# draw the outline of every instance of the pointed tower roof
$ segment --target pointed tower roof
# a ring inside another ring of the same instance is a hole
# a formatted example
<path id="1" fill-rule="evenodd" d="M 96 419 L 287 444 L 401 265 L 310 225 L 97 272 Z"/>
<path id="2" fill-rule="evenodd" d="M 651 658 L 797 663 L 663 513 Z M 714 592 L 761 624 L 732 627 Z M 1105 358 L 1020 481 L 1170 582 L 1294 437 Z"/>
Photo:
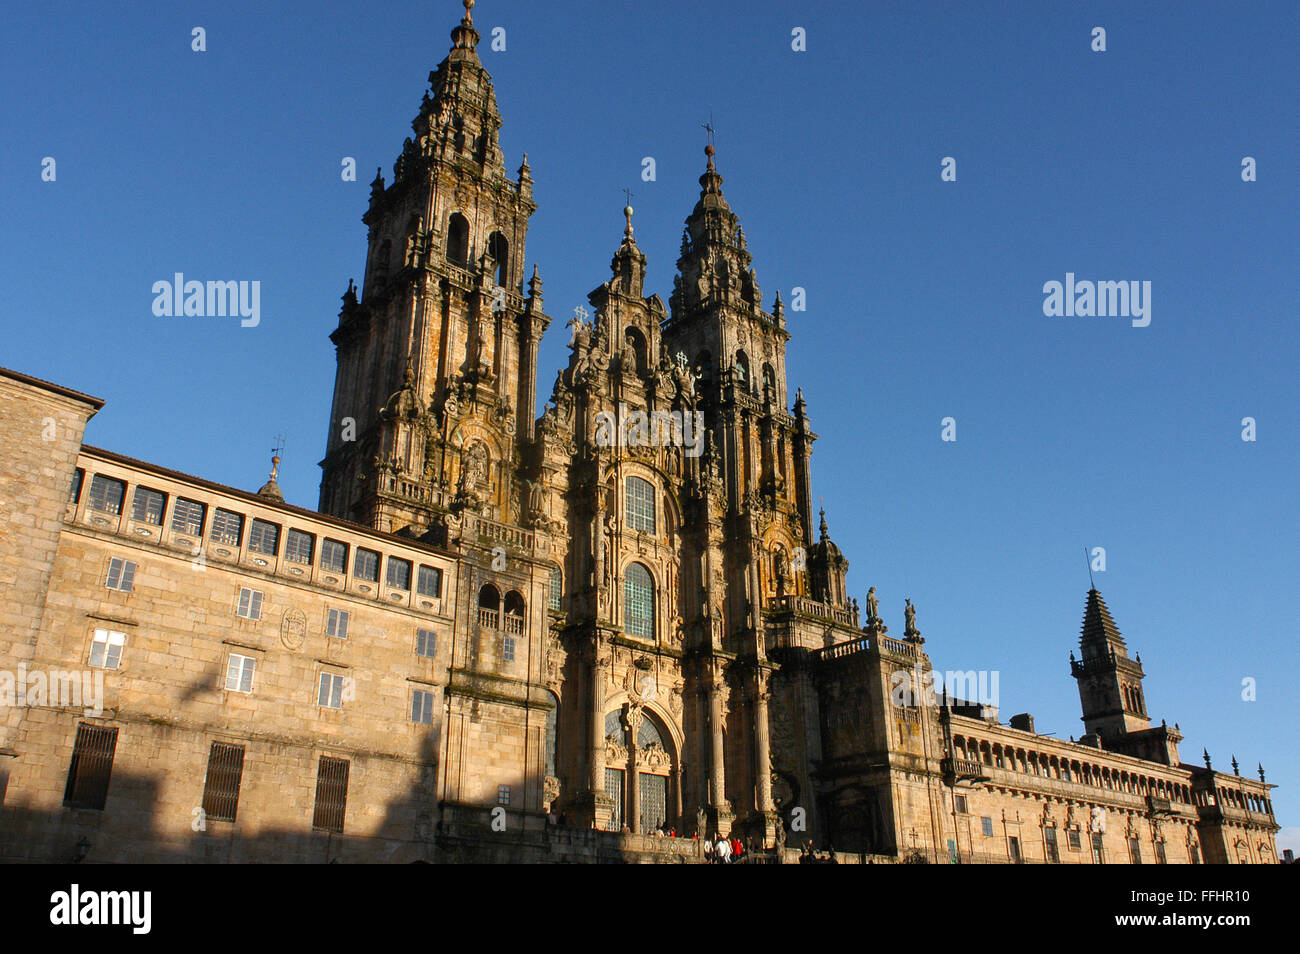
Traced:
<path id="1" fill-rule="evenodd" d="M 1098 589 L 1092 588 L 1088 593 L 1084 617 L 1082 622 L 1080 643 L 1083 648 L 1100 643 L 1124 645 L 1124 641 Z"/>

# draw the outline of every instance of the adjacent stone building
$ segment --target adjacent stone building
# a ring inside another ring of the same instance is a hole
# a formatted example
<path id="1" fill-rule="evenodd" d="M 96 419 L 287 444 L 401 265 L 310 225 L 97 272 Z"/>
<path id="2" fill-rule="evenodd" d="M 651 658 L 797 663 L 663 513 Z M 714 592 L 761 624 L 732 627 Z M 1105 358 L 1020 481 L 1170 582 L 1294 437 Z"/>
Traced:
<path id="1" fill-rule="evenodd" d="M 363 286 L 349 285 L 332 339 L 339 359 L 317 512 L 286 505 L 273 476 L 256 494 L 223 486 L 81 443 L 100 400 L 13 372 L 0 371 L 0 576 L 10 597 L 0 609 L 0 641 L 11 685 L 0 684 L 0 858 L 50 860 L 665 860 L 700 860 L 694 833 L 731 833 L 764 848 L 834 847 L 843 860 L 1252 863 L 1276 861 L 1270 784 L 1180 762 L 1178 727 L 1151 727 L 1134 661 L 1098 592 L 1088 594 L 1076 676 L 1087 734 L 1076 743 L 1037 735 L 1027 714 L 1002 726 L 990 706 L 929 689 L 932 673 L 910 603 L 903 637 L 890 637 L 871 591 L 865 621 L 846 587 L 847 561 L 812 508 L 810 458 L 815 437 L 802 394 L 788 395 L 784 352 L 790 334 L 779 294 L 768 307 L 709 145 L 699 198 L 686 220 L 672 295 L 647 294 L 629 206 L 609 277 L 568 324 L 570 356 L 537 414 L 537 347 L 549 324 L 536 265 L 525 283 L 526 227 L 536 208 L 527 161 L 509 178 L 498 142 L 501 119 L 467 5 L 392 173 L 372 183 Z"/>

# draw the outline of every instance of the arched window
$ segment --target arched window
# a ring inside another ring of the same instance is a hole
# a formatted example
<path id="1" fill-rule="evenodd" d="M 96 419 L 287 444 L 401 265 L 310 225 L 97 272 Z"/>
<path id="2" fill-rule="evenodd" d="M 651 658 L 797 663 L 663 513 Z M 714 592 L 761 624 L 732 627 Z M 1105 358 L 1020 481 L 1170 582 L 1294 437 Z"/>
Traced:
<path id="1" fill-rule="evenodd" d="M 457 211 L 451 215 L 448 226 L 446 246 L 446 256 L 448 261 L 463 266 L 467 264 L 468 256 L 469 225 L 467 219 Z"/>
<path id="2" fill-rule="evenodd" d="M 496 276 L 497 284 L 503 288 L 507 288 L 508 276 L 509 244 L 502 232 L 494 232 L 489 236 L 488 245 L 488 253 L 497 264 L 497 271 Z"/>
<path id="3" fill-rule="evenodd" d="M 563 579 L 562 569 L 558 566 L 550 568 L 548 606 L 552 610 L 558 610 L 562 609 Z"/>
<path id="4" fill-rule="evenodd" d="M 546 715 L 544 752 L 545 756 L 545 774 L 550 777 L 557 777 L 558 719 L 559 699 L 554 693 L 548 690 L 546 694 L 547 699 L 551 706 Z"/>
<path id="5" fill-rule="evenodd" d="M 626 509 L 626 518 L 630 529 L 652 533 L 656 532 L 655 498 L 654 487 L 650 482 L 638 477 L 628 477 L 625 483 Z"/>
<path id="6" fill-rule="evenodd" d="M 522 635 L 524 631 L 524 625 L 526 614 L 526 604 L 522 595 L 516 591 L 511 591 L 505 595 L 504 604 L 504 628 L 507 634 L 514 635 Z"/>
<path id="7" fill-rule="evenodd" d="M 499 619 L 500 599 L 498 590 L 491 584 L 484 584 L 481 588 L 478 596 L 479 616 L 480 625 L 495 629 L 499 627 Z"/>
<path id="8" fill-rule="evenodd" d="M 624 630 L 631 635 L 651 640 L 655 639 L 655 625 L 654 586 L 653 579 L 648 569 L 640 563 L 632 563 L 627 568 L 624 575 Z"/>

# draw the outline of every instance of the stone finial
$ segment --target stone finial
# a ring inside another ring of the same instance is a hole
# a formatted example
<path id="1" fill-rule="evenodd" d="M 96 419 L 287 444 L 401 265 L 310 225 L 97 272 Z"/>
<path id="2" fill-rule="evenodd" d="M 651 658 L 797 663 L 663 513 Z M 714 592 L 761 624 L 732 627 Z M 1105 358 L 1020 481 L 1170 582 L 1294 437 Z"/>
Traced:
<path id="1" fill-rule="evenodd" d="M 1203 757 L 1207 769 L 1212 769 L 1211 758 L 1208 753 L 1207 749 L 1203 748 Z"/>
<path id="2" fill-rule="evenodd" d="M 1258 763 L 1258 772 L 1261 783 L 1266 782 L 1265 773 L 1264 769 L 1262 767 L 1262 763 Z"/>
<path id="3" fill-rule="evenodd" d="M 1239 767 L 1238 762 L 1235 757 L 1235 754 L 1233 754 L 1230 765 L 1231 763 L 1234 775 L 1240 776 Z"/>

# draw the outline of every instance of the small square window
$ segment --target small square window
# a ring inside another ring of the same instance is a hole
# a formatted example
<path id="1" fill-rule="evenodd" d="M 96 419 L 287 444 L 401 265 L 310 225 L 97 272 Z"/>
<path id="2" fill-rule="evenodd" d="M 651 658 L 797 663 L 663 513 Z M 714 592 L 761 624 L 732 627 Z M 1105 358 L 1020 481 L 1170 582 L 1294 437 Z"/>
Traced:
<path id="1" fill-rule="evenodd" d="M 166 495 L 158 491 L 143 487 L 136 487 L 132 498 L 132 519 L 136 521 L 156 525 L 161 525 L 166 503 Z"/>
<path id="2" fill-rule="evenodd" d="M 295 529 L 289 529 L 286 536 L 285 559 L 289 562 L 306 565 L 312 565 L 315 545 L 315 536 Z"/>
<path id="3" fill-rule="evenodd" d="M 515 647 L 516 641 L 514 637 L 510 636 L 503 636 L 503 658 L 505 661 L 512 662 L 515 660 Z"/>
<path id="4" fill-rule="evenodd" d="M 417 644 L 416 651 L 417 655 L 431 658 L 436 656 L 436 634 L 431 630 L 421 629 L 417 631 Z"/>
<path id="5" fill-rule="evenodd" d="M 434 696 L 432 692 L 421 690 L 413 690 L 412 699 L 411 722 L 418 724 L 432 724 L 432 717 Z"/>
<path id="6" fill-rule="evenodd" d="M 509 805 L 511 798 L 511 786 L 507 785 L 498 785 L 497 803 L 500 805 Z"/>
<path id="7" fill-rule="evenodd" d="M 137 563 L 119 558 L 111 558 L 106 583 L 107 588 L 128 592 L 133 592 L 133 582 L 137 567 Z"/>
<path id="8" fill-rule="evenodd" d="M 378 582 L 379 553 L 361 548 L 357 548 L 354 564 L 354 575 L 359 579 L 370 582 Z"/>
<path id="9" fill-rule="evenodd" d="M 253 519 L 251 523 L 248 547 L 250 552 L 254 552 L 266 555 L 274 556 L 278 553 L 279 535 L 280 529 L 278 525 L 257 519 Z"/>
<path id="10" fill-rule="evenodd" d="M 92 477 L 88 500 L 88 505 L 90 509 L 110 514 L 120 514 L 125 492 L 125 482 L 97 474 Z"/>
<path id="11" fill-rule="evenodd" d="M 184 498 L 178 498 L 173 507 L 173 513 L 171 526 L 173 531 L 202 536 L 206 509 L 204 504 Z"/>
<path id="12" fill-rule="evenodd" d="M 253 620 L 259 620 L 260 618 L 263 596 L 262 592 L 245 587 L 241 588 L 237 613 L 241 617 Z"/>
<path id="13" fill-rule="evenodd" d="M 256 666 L 256 658 L 239 654 L 231 653 L 228 665 L 225 688 L 230 691 L 245 693 L 251 693 L 253 686 L 254 677 Z"/>
<path id="14" fill-rule="evenodd" d="M 344 678 L 341 674 L 328 673 L 321 673 L 318 696 L 318 706 L 336 709 L 342 708 L 342 698 Z"/>
<path id="15" fill-rule="evenodd" d="M 91 667 L 115 670 L 119 668 L 125 640 L 124 633 L 100 629 L 94 631 L 89 661 Z"/>
<path id="16" fill-rule="evenodd" d="M 328 609 L 326 631 L 328 636 L 343 639 L 347 639 L 349 619 L 349 612 L 344 610 Z"/>
<path id="17" fill-rule="evenodd" d="M 342 574 L 346 572 L 347 558 L 348 549 L 347 544 L 326 538 L 321 545 L 320 565 L 323 570 Z"/>
<path id="18" fill-rule="evenodd" d="M 397 589 L 409 591 L 410 587 L 412 565 L 410 561 L 389 557 L 387 561 L 386 581 L 389 586 Z"/>
<path id="19" fill-rule="evenodd" d="M 982 832 L 984 836 L 991 836 L 994 834 L 993 821 L 991 817 L 984 816 L 986 817 L 981 817 Z"/>
<path id="20" fill-rule="evenodd" d="M 441 597 L 442 577 L 442 571 L 438 568 L 421 565 L 418 571 L 417 587 L 419 595 L 435 598 Z"/>
<path id="21" fill-rule="evenodd" d="M 219 508 L 216 508 L 212 524 L 211 539 L 215 542 L 237 547 L 240 545 L 242 538 L 243 516 L 239 514 Z"/>

